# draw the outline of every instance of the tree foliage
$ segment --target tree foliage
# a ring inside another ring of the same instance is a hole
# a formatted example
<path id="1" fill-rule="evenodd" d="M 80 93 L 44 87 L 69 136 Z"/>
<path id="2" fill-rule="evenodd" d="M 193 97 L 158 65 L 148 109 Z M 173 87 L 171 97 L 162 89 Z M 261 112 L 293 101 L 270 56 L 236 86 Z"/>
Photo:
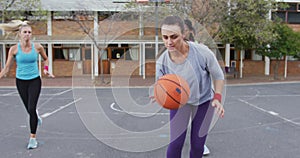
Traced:
<path id="1" fill-rule="evenodd" d="M 174 7 L 177 12 L 182 12 L 186 18 L 190 18 L 194 20 L 198 23 L 202 25 L 205 29 L 207 29 L 212 38 L 216 38 L 219 32 L 219 27 L 221 22 L 222 24 L 224 14 L 227 14 L 228 8 L 228 0 L 182 0 L 177 3 L 174 4 Z"/>
<path id="2" fill-rule="evenodd" d="M 2 19 L 0 20 L 8 21 L 16 19 L 21 20 L 28 20 L 29 18 L 42 19 L 40 18 L 46 15 L 46 11 L 42 11 L 41 2 L 41 0 L 0 0 L 0 4 L 1 14 Z"/>
<path id="3" fill-rule="evenodd" d="M 228 14 L 224 14 L 224 21 L 221 23 L 222 27 L 220 36 L 224 43 L 230 43 L 234 44 L 236 49 L 252 49 L 259 45 L 263 43 L 267 43 L 273 40 L 276 36 L 273 31 L 273 23 L 270 19 L 270 10 L 272 10 L 274 5 L 277 2 L 274 0 L 265 0 L 261 1 L 251 0 L 230 0 L 230 8 Z"/>
<path id="4" fill-rule="evenodd" d="M 296 32 L 293 31 L 290 27 L 285 24 L 277 24 L 274 26 L 274 30 L 273 34 L 277 34 L 278 35 L 276 39 L 275 39 L 269 43 L 265 43 L 259 47 L 258 46 L 257 53 L 270 58 L 273 59 L 275 58 L 276 60 L 274 67 L 274 79 L 278 79 L 278 72 L 280 61 L 281 60 L 286 56 L 293 56 L 297 58 L 299 58 L 300 52 L 300 33 Z"/>
<path id="5" fill-rule="evenodd" d="M 271 58 L 275 58 L 278 60 L 282 59 L 285 56 L 292 56 L 297 58 L 298 57 L 299 59 L 300 51 L 300 34 L 299 32 L 295 32 L 286 24 L 275 24 L 273 34 L 278 34 L 277 38 L 269 43 L 265 43 L 260 47 L 257 50 L 258 53 L 264 56 L 267 56 Z"/>

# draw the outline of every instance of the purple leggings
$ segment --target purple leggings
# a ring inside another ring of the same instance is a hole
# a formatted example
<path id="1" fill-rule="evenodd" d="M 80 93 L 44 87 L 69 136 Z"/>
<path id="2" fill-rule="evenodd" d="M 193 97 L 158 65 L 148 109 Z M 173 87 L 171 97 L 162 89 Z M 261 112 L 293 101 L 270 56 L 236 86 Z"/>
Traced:
<path id="1" fill-rule="evenodd" d="M 186 105 L 181 108 L 177 110 L 170 110 L 170 143 L 167 150 L 167 158 L 181 158 L 181 154 L 184 143 L 190 118 L 192 119 L 191 128 L 191 136 L 190 140 L 191 144 L 190 151 L 190 158 L 201 158 L 203 154 L 205 141 L 206 141 L 207 131 L 208 133 L 210 123 L 214 112 L 214 108 L 210 104 L 210 100 L 198 106 Z"/>

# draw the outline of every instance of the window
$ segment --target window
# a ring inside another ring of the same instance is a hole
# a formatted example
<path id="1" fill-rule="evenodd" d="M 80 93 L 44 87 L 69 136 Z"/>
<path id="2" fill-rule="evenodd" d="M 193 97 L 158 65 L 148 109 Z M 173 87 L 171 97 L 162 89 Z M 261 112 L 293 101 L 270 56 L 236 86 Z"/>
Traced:
<path id="1" fill-rule="evenodd" d="M 54 59 L 59 59 L 68 60 L 68 56 L 64 55 L 63 50 L 64 49 L 54 48 Z"/>
<path id="2" fill-rule="evenodd" d="M 252 50 L 248 49 L 249 50 L 245 50 L 244 59 L 249 60 L 253 59 L 252 58 Z"/>
<path id="3" fill-rule="evenodd" d="M 124 53 L 124 48 L 111 48 L 112 54 L 112 59 L 120 59 L 125 57 L 123 56 L 125 52 Z"/>
<path id="4" fill-rule="evenodd" d="M 153 48 L 147 48 L 146 46 L 145 51 L 145 59 L 155 59 L 155 47 Z"/>
<path id="5" fill-rule="evenodd" d="M 146 44 L 145 47 L 145 52 L 146 50 L 145 55 L 145 59 L 154 59 L 156 58 L 155 45 L 156 44 Z M 166 49 L 164 46 L 164 44 L 158 44 L 158 55 L 164 52 Z"/>
<path id="6" fill-rule="evenodd" d="M 297 9 L 297 3 L 291 3 L 287 4 L 290 6 L 286 9 L 289 11 L 296 11 Z"/>
<path id="7" fill-rule="evenodd" d="M 275 20 L 275 17 L 277 17 L 281 19 L 282 19 L 283 22 L 286 22 L 286 12 L 275 12 L 277 13 L 273 13 L 272 18 L 272 20 Z"/>
<path id="8" fill-rule="evenodd" d="M 68 51 L 69 59 L 71 61 L 80 61 L 81 59 L 81 54 L 79 49 L 78 49 L 72 48 L 74 49 L 63 49 L 67 51 L 66 52 Z"/>
<path id="9" fill-rule="evenodd" d="M 288 15 L 288 23 L 293 24 L 300 24 L 300 12 L 289 12 Z"/>
<path id="10" fill-rule="evenodd" d="M 110 44 L 109 46 L 111 50 L 111 59 L 120 59 L 131 60 L 135 61 L 139 60 L 139 47 L 135 46 L 137 45 L 120 44 Z M 105 53 L 107 59 L 107 52 L 106 54 Z"/>
<path id="11" fill-rule="evenodd" d="M 83 60 L 81 59 L 82 57 L 80 49 L 80 45 L 71 45 L 65 44 L 67 45 L 63 45 L 57 46 L 59 45 L 53 46 L 54 58 L 54 60 L 58 59 L 59 60 L 66 60 L 75 61 L 79 61 Z"/>
<path id="12" fill-rule="evenodd" d="M 236 60 L 237 59 L 236 54 L 234 49 L 230 49 L 230 60 Z"/>

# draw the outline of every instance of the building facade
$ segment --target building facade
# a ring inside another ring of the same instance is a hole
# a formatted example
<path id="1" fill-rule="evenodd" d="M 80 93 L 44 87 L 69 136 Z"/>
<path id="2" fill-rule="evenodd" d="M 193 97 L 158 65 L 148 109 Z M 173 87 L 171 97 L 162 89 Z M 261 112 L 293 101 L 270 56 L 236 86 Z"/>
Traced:
<path id="1" fill-rule="evenodd" d="M 48 12 L 42 21 L 41 19 L 36 20 L 33 15 L 28 14 L 28 19 L 32 22 L 34 41 L 43 44 L 49 58 L 49 70 L 58 77 L 68 77 L 76 75 L 86 75 L 97 76 L 101 74 L 139 76 L 146 77 L 155 75 L 155 60 L 157 55 L 164 49 L 160 36 L 157 41 L 157 33 L 156 20 L 153 16 L 147 17 L 135 11 L 127 11 L 124 7 L 125 3 L 115 3 L 111 0 L 93 0 L 88 3 L 83 3 L 78 0 L 61 2 L 57 0 L 42 0 L 42 8 Z M 224 59 L 224 66 L 231 67 L 235 67 L 239 71 L 243 71 L 243 76 L 260 75 L 267 75 L 272 74 L 273 68 L 272 69 L 273 60 L 267 63 L 265 58 L 256 54 L 254 50 L 246 50 L 242 55 L 231 45 L 218 44 L 216 48 L 211 48 L 216 52 L 220 52 L 221 59 Z M 300 1 L 296 2 L 289 2 L 291 7 L 286 10 L 277 10 L 276 14 L 284 20 L 296 31 L 300 31 Z M 0 37 L 1 53 L 0 59 L 2 68 L 4 66 L 10 46 L 18 42 L 15 36 L 4 35 Z M 296 75 L 300 74 L 300 62 L 290 57 L 287 64 L 287 70 L 289 75 Z M 15 63 L 8 74 L 9 77 L 15 77 Z M 285 69 L 282 67 L 279 71 L 280 75 L 284 73 Z M 240 70 L 238 65 L 244 65 Z M 284 65 L 284 59 L 281 64 Z"/>

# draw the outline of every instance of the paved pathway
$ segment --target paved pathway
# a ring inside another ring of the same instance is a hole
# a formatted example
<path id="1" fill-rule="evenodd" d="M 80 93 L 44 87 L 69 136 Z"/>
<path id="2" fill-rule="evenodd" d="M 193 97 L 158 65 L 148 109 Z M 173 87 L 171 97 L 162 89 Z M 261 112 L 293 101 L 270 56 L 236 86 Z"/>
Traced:
<path id="1" fill-rule="evenodd" d="M 133 78 L 123 76 L 121 77 L 114 77 L 112 78 L 107 76 L 103 77 L 105 78 L 97 77 L 93 80 L 90 76 L 81 76 L 79 77 L 59 77 L 52 79 L 54 78 L 42 78 L 43 82 L 43 87 L 68 87 L 77 86 L 81 87 L 94 86 L 100 87 L 119 86 L 149 86 L 153 84 L 155 80 L 154 81 L 154 77 L 147 77 L 144 79 L 141 77 L 131 77 Z M 230 85 L 235 84 L 256 84 L 263 83 L 286 82 L 300 82 L 300 75 L 298 76 L 290 76 L 285 79 L 283 78 L 276 80 L 273 79 L 272 76 L 255 76 L 240 78 L 227 78 L 226 80 L 226 84 Z M 5 78 L 0 79 L 0 87 L 10 87 L 15 86 L 15 78 L 7 78 L 3 77 Z"/>

